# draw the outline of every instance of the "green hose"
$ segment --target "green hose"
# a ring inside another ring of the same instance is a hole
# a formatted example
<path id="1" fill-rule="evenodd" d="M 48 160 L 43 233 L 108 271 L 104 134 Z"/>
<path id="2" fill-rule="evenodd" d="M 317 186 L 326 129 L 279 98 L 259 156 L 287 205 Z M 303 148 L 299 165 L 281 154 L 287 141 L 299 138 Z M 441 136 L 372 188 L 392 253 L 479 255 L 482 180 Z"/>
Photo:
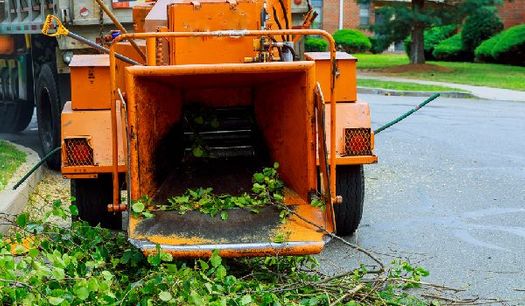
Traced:
<path id="1" fill-rule="evenodd" d="M 436 93 L 418 105 L 414 108 L 393 120 L 389 122 L 375 130 L 374 129 L 374 134 L 376 135 L 386 129 L 398 123 L 414 113 L 426 105 L 440 96 L 440 94 Z"/>
<path id="2" fill-rule="evenodd" d="M 376 135 L 386 129 L 396 124 L 414 113 L 441 95 L 436 93 L 418 105 L 416 107 L 384 125 L 373 131 Z M 19 182 L 13 186 L 13 190 L 15 190 L 35 171 L 46 161 L 57 152 L 61 150 L 61 147 L 57 147 L 51 151 L 41 160 L 28 172 L 22 178 Z"/>
<path id="3" fill-rule="evenodd" d="M 13 186 L 13 190 L 15 190 L 23 183 L 27 180 L 32 173 L 36 171 L 39 167 L 56 153 L 61 150 L 61 147 L 57 147 L 51 151 L 46 155 L 32 168 Z"/>

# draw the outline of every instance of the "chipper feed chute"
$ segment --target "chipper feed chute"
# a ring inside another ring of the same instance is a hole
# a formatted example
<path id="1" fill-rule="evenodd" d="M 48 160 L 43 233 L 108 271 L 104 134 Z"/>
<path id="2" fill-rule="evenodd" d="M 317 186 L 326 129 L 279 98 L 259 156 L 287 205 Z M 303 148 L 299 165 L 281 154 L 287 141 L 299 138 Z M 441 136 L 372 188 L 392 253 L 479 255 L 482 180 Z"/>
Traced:
<path id="1" fill-rule="evenodd" d="M 128 66 L 126 87 L 130 146 L 130 189 L 132 201 L 147 196 L 157 203 L 164 203 L 169 197 L 183 193 L 187 188 L 212 187 L 216 193 L 236 194 L 251 190 L 253 173 L 278 161 L 280 177 L 286 186 L 284 204 L 314 224 L 307 223 L 292 213 L 284 223 L 279 216 L 279 209 L 270 205 L 255 213 L 240 209 L 229 210 L 227 220 L 192 211 L 182 215 L 175 211 L 152 211 L 154 218 L 144 218 L 130 215 L 129 236 L 132 243 L 146 252 L 155 252 L 156 245 L 178 257 L 208 256 L 215 248 L 224 256 L 296 255 L 317 253 L 322 251 L 324 234 L 318 226 L 330 230 L 334 229 L 329 209 L 324 210 L 310 205 L 310 197 L 318 188 L 315 101 L 315 68 L 312 61 L 241 64 L 158 66 Z M 188 114 L 197 108 L 214 111 L 217 122 L 214 128 L 200 133 L 199 140 L 205 143 L 210 158 L 195 158 L 192 154 L 192 130 Z M 275 236 L 284 233 L 284 241 L 275 242 Z"/>

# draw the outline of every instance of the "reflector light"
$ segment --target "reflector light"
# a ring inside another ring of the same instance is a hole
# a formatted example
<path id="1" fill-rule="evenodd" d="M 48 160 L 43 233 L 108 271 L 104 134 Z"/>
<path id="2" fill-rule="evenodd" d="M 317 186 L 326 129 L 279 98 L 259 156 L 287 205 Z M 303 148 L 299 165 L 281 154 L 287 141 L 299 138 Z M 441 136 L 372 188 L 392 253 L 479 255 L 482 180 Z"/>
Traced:
<path id="1" fill-rule="evenodd" d="M 65 166 L 79 166 L 94 165 L 93 154 L 93 150 L 89 144 L 87 138 L 69 138 L 64 140 L 65 144 L 65 151 L 66 157 L 65 162 Z"/>
<path id="2" fill-rule="evenodd" d="M 345 149 L 344 154 L 347 156 L 372 155 L 371 148 L 371 130 L 367 128 L 347 128 L 344 133 Z"/>

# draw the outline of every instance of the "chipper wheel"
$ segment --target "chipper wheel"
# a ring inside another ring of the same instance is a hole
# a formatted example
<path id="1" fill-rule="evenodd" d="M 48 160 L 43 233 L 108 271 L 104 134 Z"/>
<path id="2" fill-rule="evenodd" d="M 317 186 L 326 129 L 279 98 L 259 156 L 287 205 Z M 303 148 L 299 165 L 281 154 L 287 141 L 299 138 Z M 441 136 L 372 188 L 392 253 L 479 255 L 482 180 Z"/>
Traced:
<path id="1" fill-rule="evenodd" d="M 364 180 L 363 165 L 353 165 L 351 166 L 339 166 L 337 169 L 337 176 L 336 185 L 337 193 L 343 197 L 343 202 L 338 205 L 334 205 L 334 210 L 336 221 L 336 233 L 341 236 L 352 235 L 356 230 L 362 218 L 364 198 Z"/>
<path id="2" fill-rule="evenodd" d="M 100 225 L 100 227 L 118 230 L 122 229 L 122 213 L 111 213 L 107 211 L 107 205 L 112 202 L 112 175 L 104 174 L 95 179 L 71 179 L 71 195 L 76 199 L 72 204 L 77 205 L 79 213 L 78 218 L 87 222 L 92 226 Z"/>

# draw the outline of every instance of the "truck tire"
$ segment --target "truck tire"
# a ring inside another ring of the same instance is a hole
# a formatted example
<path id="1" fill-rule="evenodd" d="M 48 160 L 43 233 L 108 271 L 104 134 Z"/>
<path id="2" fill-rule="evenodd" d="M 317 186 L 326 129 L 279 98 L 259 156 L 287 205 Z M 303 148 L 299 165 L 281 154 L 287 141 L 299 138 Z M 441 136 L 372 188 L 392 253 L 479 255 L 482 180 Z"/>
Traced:
<path id="1" fill-rule="evenodd" d="M 60 121 L 61 105 L 57 88 L 56 79 L 50 64 L 44 64 L 41 68 L 36 84 L 35 89 L 36 104 L 39 136 L 41 141 L 44 156 L 57 147 L 61 145 L 60 134 Z M 56 152 L 51 158 L 46 161 L 49 168 L 56 170 L 60 169 L 61 160 L 59 152 Z"/>
<path id="2" fill-rule="evenodd" d="M 122 229 L 122 213 L 111 213 L 107 211 L 107 205 L 112 202 L 112 178 L 111 174 L 101 174 L 97 179 L 71 179 L 71 194 L 74 198 L 73 204 L 77 206 L 79 212 L 78 219 L 88 222 L 91 226 L 95 226 L 99 225 L 104 228 L 118 230 Z"/>
<path id="3" fill-rule="evenodd" d="M 18 84 L 19 80 L 18 67 L 12 68 L 5 67 L 0 70 L 0 133 L 10 133 L 22 131 L 29 125 L 33 114 L 34 106 L 32 91 L 32 84 L 29 80 L 25 80 L 27 87 L 26 99 L 21 99 Z"/>
<path id="4" fill-rule="evenodd" d="M 341 166 L 337 167 L 337 173 L 336 185 L 337 193 L 343 197 L 343 203 L 334 206 L 334 211 L 336 223 L 336 234 L 340 236 L 345 236 L 352 235 L 358 227 L 362 217 L 364 201 L 364 174 L 362 165 L 353 165 L 349 166 Z"/>

